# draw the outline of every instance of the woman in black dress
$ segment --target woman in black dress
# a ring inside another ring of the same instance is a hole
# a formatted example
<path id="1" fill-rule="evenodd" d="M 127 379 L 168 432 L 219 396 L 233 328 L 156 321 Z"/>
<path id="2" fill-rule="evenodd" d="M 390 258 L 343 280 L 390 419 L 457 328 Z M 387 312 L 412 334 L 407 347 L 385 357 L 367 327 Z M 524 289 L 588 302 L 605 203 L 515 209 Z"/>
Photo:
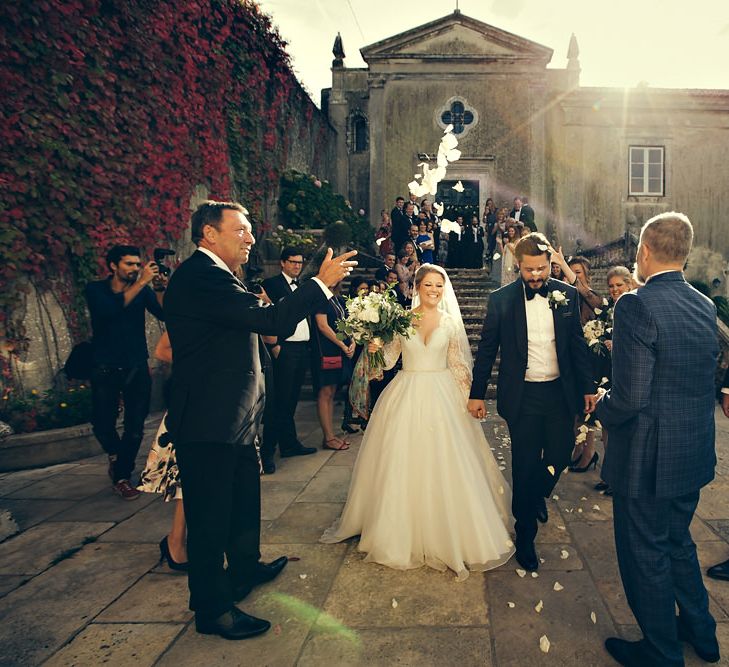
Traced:
<path id="1" fill-rule="evenodd" d="M 345 318 L 345 303 L 339 295 L 340 283 L 333 288 L 334 295 L 315 316 L 316 327 L 315 329 L 317 357 L 314 364 L 314 386 L 317 393 L 317 411 L 323 435 L 322 449 L 345 450 L 349 448 L 349 444 L 345 439 L 337 437 L 334 433 L 333 420 L 334 398 L 343 374 L 344 358 L 353 358 L 355 347 L 353 343 L 338 340 L 336 333 L 337 321 Z"/>

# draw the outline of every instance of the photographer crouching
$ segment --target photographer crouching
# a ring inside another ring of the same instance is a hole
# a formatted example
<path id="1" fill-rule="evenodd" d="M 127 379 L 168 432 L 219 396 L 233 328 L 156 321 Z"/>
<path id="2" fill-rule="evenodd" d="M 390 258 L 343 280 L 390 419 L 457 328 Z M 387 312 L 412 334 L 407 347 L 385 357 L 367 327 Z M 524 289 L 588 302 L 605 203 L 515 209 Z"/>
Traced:
<path id="1" fill-rule="evenodd" d="M 130 482 L 136 458 L 143 436 L 144 422 L 149 412 L 151 392 L 151 379 L 147 362 L 148 354 L 145 331 L 145 309 L 162 322 L 163 318 L 162 304 L 169 269 L 161 263 L 162 256 L 155 255 L 156 260 L 142 265 L 139 248 L 128 245 L 115 245 L 108 252 L 106 262 L 111 275 L 105 279 L 89 283 L 85 289 L 92 327 L 93 368 L 91 377 L 92 399 L 92 424 L 94 434 L 109 458 L 109 470 L 114 492 L 126 500 L 136 500 L 140 494 Z M 120 398 L 123 397 L 124 411 L 123 435 L 119 436 L 116 425 Z"/>

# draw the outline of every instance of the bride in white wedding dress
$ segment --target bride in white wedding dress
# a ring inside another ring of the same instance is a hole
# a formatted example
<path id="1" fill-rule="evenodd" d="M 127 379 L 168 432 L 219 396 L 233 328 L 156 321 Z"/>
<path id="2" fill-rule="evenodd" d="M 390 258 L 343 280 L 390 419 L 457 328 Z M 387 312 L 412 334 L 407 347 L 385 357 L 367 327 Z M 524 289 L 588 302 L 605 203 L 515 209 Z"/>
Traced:
<path id="1" fill-rule="evenodd" d="M 461 581 L 471 572 L 491 569 L 507 562 L 515 550 L 508 531 L 512 524 L 510 512 L 511 492 L 496 463 L 481 426 L 466 410 L 472 367 L 470 348 L 453 288 L 443 268 L 425 263 L 416 273 L 413 310 L 422 313 L 412 338 L 398 338 L 384 347 L 386 368 L 391 368 L 402 352 L 403 368 L 380 396 L 371 416 L 354 469 L 348 498 L 340 519 L 322 535 L 321 542 L 335 543 L 360 534 L 359 550 L 367 553 L 366 559 L 397 569 L 412 569 L 427 565 L 440 571 L 451 569 Z"/>

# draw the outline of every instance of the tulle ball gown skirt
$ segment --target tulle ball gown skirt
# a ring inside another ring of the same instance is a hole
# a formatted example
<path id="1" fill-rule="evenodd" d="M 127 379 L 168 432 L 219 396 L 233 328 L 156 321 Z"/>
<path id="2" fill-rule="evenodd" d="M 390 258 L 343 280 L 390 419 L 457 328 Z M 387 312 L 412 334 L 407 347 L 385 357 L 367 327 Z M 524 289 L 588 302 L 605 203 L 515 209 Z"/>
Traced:
<path id="1" fill-rule="evenodd" d="M 509 560 L 514 550 L 509 532 L 511 492 L 498 467 L 479 423 L 469 415 L 463 395 L 450 370 L 438 371 L 401 371 L 381 395 L 372 414 L 354 469 L 348 499 L 341 518 L 321 537 L 321 542 L 334 543 L 360 534 L 359 550 L 367 553 L 366 559 L 397 569 L 412 569 L 427 565 L 441 571 L 450 569 L 461 579 L 468 578 L 469 571 L 481 571 L 497 567 Z"/>

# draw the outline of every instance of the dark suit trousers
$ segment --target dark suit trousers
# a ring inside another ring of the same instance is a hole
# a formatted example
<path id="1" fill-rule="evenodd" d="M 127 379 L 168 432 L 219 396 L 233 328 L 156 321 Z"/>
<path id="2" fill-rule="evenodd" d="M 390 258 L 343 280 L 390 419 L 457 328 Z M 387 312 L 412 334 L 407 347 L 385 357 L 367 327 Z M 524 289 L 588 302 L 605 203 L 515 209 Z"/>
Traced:
<path id="1" fill-rule="evenodd" d="M 232 589 L 248 583 L 260 558 L 260 472 L 257 452 L 253 445 L 245 446 L 206 442 L 202 443 L 187 443 L 175 446 L 183 490 L 183 498 L 188 534 L 187 542 L 189 565 L 188 583 L 190 590 L 190 608 L 203 617 L 217 617 L 233 606 Z M 227 557 L 228 567 L 224 568 L 224 557 Z"/>
<path id="2" fill-rule="evenodd" d="M 311 362 L 309 343 L 293 343 L 283 342 L 278 358 L 273 360 L 275 395 L 275 402 L 266 414 L 274 414 L 276 418 L 266 419 L 263 450 L 265 455 L 273 457 L 276 441 L 281 451 L 298 447 L 298 441 L 295 423 L 295 413 L 306 371 Z M 273 427 L 275 436 L 271 437 L 270 431 Z"/>
<path id="3" fill-rule="evenodd" d="M 677 638 L 675 607 L 677 602 L 681 620 L 689 629 L 701 646 L 711 650 L 716 633 L 716 624 L 709 611 L 709 602 L 689 527 L 699 500 L 699 490 L 688 495 L 675 498 L 631 498 L 615 494 L 613 507 L 616 549 L 621 576 L 627 600 L 641 628 L 657 665 L 683 665 L 683 647 Z"/>
<path id="4" fill-rule="evenodd" d="M 536 508 L 541 498 L 550 496 L 562 472 L 569 464 L 574 441 L 574 416 L 568 407 L 562 388 L 560 379 L 551 382 L 525 383 L 518 421 L 508 422 L 512 451 L 512 479 L 513 483 L 512 512 L 516 520 L 515 527 L 517 544 L 532 542 L 537 534 Z M 555 470 L 553 475 L 549 470 L 550 465 Z"/>

